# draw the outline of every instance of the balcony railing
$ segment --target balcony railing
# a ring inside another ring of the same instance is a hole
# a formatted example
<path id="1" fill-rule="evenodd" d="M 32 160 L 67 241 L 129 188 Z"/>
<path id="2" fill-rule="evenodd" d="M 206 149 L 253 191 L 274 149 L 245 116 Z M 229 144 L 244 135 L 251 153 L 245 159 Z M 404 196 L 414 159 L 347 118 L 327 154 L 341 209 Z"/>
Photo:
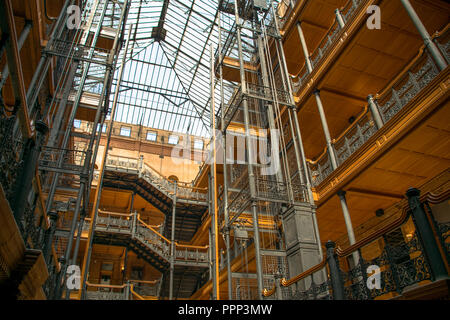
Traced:
<path id="1" fill-rule="evenodd" d="M 426 48 L 423 46 L 419 53 L 391 83 L 380 93 L 376 95 L 375 104 L 381 116 L 383 123 L 387 123 L 429 84 L 439 75 L 439 68 Z M 364 145 L 378 130 L 374 122 L 370 109 L 367 105 L 361 114 L 352 125 L 343 132 L 337 139 L 333 140 L 333 146 L 337 162 L 340 167 L 347 159 Z M 333 171 L 330 161 L 327 147 L 324 152 L 314 161 L 309 161 L 313 179 L 313 186 L 316 187 L 322 183 Z M 448 25 L 442 32 L 435 35 L 434 38 L 435 42 L 441 43 L 440 47 L 448 47 L 450 40 L 448 39 L 449 31 Z M 446 59 L 449 59 L 449 52 L 442 52 Z M 440 42 L 441 38 L 447 41 L 445 45 Z"/>
<path id="2" fill-rule="evenodd" d="M 162 192 L 168 197 L 174 197 L 175 184 L 152 167 L 144 162 L 142 158 L 138 159 L 134 158 L 115 156 L 109 155 L 107 161 L 107 167 L 112 168 L 116 170 L 136 173 L 145 180 Z M 189 183 L 183 182 L 177 182 L 177 193 L 176 195 L 178 199 L 182 199 L 196 201 L 205 202 L 207 196 L 205 188 L 198 188 L 190 186 Z"/>
<path id="3" fill-rule="evenodd" d="M 13 190 L 21 165 L 21 156 L 23 145 L 20 130 L 14 133 L 14 126 L 18 117 L 11 115 L 7 115 L 4 108 L 1 106 L 0 115 L 0 182 L 5 193 L 6 198 L 10 201 L 13 194 Z"/>
<path id="4" fill-rule="evenodd" d="M 281 0 L 278 5 L 276 9 L 276 12 L 278 16 L 280 28 L 282 29 L 285 25 L 287 22 L 289 17 L 293 11 L 294 8 L 297 1 L 298 0 Z"/>
<path id="5" fill-rule="evenodd" d="M 43 170 L 54 171 L 61 171 L 67 173 L 80 174 L 82 171 L 85 164 L 86 158 L 86 151 L 80 150 L 58 149 L 60 148 L 43 147 L 40 154 L 39 163 L 39 168 Z"/>
<path id="6" fill-rule="evenodd" d="M 310 61 L 313 69 L 317 67 L 326 55 L 327 56 L 331 49 L 340 37 L 342 29 L 338 21 L 336 16 L 332 25 L 327 32 L 321 41 L 318 46 L 310 56 L 311 57 L 307 57 Z M 358 9 L 366 0 L 349 0 L 343 8 L 344 9 L 339 10 L 345 24 L 346 24 L 355 16 L 358 11 Z M 294 91 L 297 92 L 303 84 L 307 82 L 309 73 L 305 65 L 297 75 L 293 79 L 293 83 Z"/>
<path id="7" fill-rule="evenodd" d="M 277 293 L 280 298 L 287 299 L 313 300 L 320 299 L 359 300 L 367 300 L 391 298 L 402 294 L 406 288 L 418 287 L 440 279 L 450 272 L 445 266 L 449 263 L 448 228 L 448 223 L 437 223 L 429 204 L 439 204 L 448 200 L 449 194 L 448 189 L 438 194 L 429 192 L 420 197 L 410 189 L 407 194 L 408 202 L 404 200 L 401 205 L 401 213 L 396 219 L 344 250 L 335 247 L 334 243 L 330 241 L 326 244 L 327 252 L 321 263 L 288 280 L 282 279 L 279 286 L 264 290 L 263 295 L 269 297 Z M 430 258 L 431 250 L 437 250 L 439 257 Z M 423 217 L 425 221 L 433 221 L 432 224 L 418 222 Z M 374 276 L 380 281 L 372 281 Z M 434 238 L 433 234 L 437 234 L 438 240 Z M 416 201 L 420 201 L 420 205 L 416 206 Z"/>

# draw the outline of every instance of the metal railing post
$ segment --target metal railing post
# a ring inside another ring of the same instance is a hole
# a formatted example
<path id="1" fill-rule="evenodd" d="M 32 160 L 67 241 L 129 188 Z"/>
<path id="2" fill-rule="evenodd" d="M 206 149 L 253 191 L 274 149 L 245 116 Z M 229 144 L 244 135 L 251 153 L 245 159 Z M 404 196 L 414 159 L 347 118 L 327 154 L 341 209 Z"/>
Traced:
<path id="1" fill-rule="evenodd" d="M 335 251 L 336 244 L 332 241 L 328 241 L 325 246 L 326 246 L 327 261 L 329 268 L 330 272 L 330 276 L 333 294 L 333 300 L 344 300 L 345 298 L 344 289 L 339 262 L 337 255 Z"/>
<path id="2" fill-rule="evenodd" d="M 409 0 L 401 0 L 401 1 L 412 21 L 423 40 L 426 46 L 430 52 L 433 58 L 439 67 L 440 71 L 444 70 L 447 66 L 447 63 L 436 45 L 432 40 L 426 28 L 417 14 L 415 10 L 411 4 Z"/>

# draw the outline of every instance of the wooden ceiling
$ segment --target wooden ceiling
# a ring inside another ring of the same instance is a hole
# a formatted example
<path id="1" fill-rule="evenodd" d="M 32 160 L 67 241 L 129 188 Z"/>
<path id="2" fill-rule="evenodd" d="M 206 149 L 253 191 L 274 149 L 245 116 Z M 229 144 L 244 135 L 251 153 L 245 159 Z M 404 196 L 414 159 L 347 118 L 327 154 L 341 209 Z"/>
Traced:
<path id="1" fill-rule="evenodd" d="M 353 227 L 358 226 L 374 216 L 377 209 L 386 209 L 402 199 L 408 188 L 413 187 L 419 188 L 423 184 L 450 167 L 450 113 L 450 102 L 447 101 L 439 110 L 396 144 L 385 154 L 343 188 L 347 191 L 347 201 L 352 221 Z M 317 209 L 317 216 L 322 244 L 329 240 L 335 240 L 346 234 L 346 230 L 339 199 L 337 194 Z"/>
<path id="2" fill-rule="evenodd" d="M 308 47 L 310 53 L 312 53 L 332 25 L 335 17 L 335 10 L 343 6 L 348 0 L 315 0 L 313 1 L 307 1 L 307 2 L 300 16 L 300 19 L 303 31 Z M 305 61 L 296 25 L 294 24 L 285 37 L 283 44 L 289 72 L 293 74 L 297 74 L 303 66 Z"/>

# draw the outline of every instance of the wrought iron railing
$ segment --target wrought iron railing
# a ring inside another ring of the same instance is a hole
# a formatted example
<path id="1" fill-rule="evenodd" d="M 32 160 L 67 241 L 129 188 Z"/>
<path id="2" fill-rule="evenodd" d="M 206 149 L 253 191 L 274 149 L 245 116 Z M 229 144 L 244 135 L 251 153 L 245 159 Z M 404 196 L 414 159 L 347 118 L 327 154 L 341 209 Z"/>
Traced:
<path id="1" fill-rule="evenodd" d="M 310 60 L 313 69 L 322 61 L 325 56 L 327 56 L 340 36 L 342 29 L 339 24 L 337 18 L 335 18 L 334 22 L 310 57 L 305 57 Z M 343 8 L 344 9 L 339 10 L 341 15 L 342 15 L 343 19 L 346 24 L 353 18 L 364 0 L 349 0 Z M 300 71 L 293 79 L 294 92 L 297 92 L 306 81 L 309 75 L 308 71 L 305 65 Z"/>
<path id="2" fill-rule="evenodd" d="M 49 275 L 46 281 L 42 287 L 47 298 L 47 300 L 51 300 L 55 298 L 56 288 L 57 290 L 58 284 L 58 280 L 60 273 L 61 269 L 60 264 L 58 260 L 56 252 L 52 246 L 52 253 L 49 266 L 48 267 L 48 271 Z"/>
<path id="3" fill-rule="evenodd" d="M 174 197 L 175 184 L 156 170 L 146 163 L 144 162 L 142 158 L 138 159 L 134 158 L 115 156 L 108 156 L 107 162 L 106 164 L 108 168 L 113 168 L 120 171 L 134 172 L 163 193 L 168 197 Z M 190 186 L 188 183 L 182 182 L 177 182 L 177 198 L 203 202 L 205 202 L 207 196 L 205 188 L 198 188 Z"/>
<path id="4" fill-rule="evenodd" d="M 388 86 L 381 93 L 376 95 L 375 104 L 384 124 L 390 120 L 419 94 L 429 83 L 440 74 L 438 67 L 426 48 L 423 46 L 418 54 Z M 366 106 L 363 111 L 353 124 L 344 131 L 337 139 L 333 140 L 333 148 L 335 153 L 338 166 L 342 165 L 351 155 L 361 148 L 378 130 L 374 122 L 370 109 Z M 313 179 L 313 186 L 316 187 L 326 179 L 333 171 L 329 157 L 329 152 L 327 148 L 315 161 L 309 161 Z M 447 26 L 442 32 L 433 36 L 436 38 L 443 38 L 450 33 Z"/>
<path id="5" fill-rule="evenodd" d="M 336 154 L 338 165 L 342 164 L 345 160 L 363 145 L 367 140 L 374 135 L 377 130 L 376 126 L 374 122 L 371 118 L 371 114 L 365 111 L 362 117 L 359 118 L 351 128 L 347 131 L 334 143 L 334 147 Z"/>
<path id="6" fill-rule="evenodd" d="M 295 6 L 296 0 L 281 0 L 278 5 L 276 9 L 276 11 L 279 21 L 279 27 L 282 29 L 288 21 L 288 19 L 291 14 L 292 13 Z"/>
<path id="7" fill-rule="evenodd" d="M 421 286 L 436 280 L 436 272 L 442 272 L 439 266 L 444 266 L 448 256 L 447 236 L 449 225 L 442 227 L 444 232 L 439 232 L 440 228 L 439 223 L 433 224 L 419 222 L 421 216 L 427 221 L 434 221 L 434 214 L 428 203 L 439 204 L 449 200 L 449 193 L 448 189 L 437 195 L 429 192 L 419 197 L 420 192 L 410 188 L 407 193 L 408 201 L 404 200 L 393 208 L 400 208 L 400 215 L 394 220 L 344 250 L 336 247 L 334 242 L 329 241 L 326 246 L 326 254 L 320 263 L 300 274 L 288 280 L 282 279 L 279 286 L 263 292 L 263 296 L 268 297 L 281 293 L 276 290 L 283 290 L 281 297 L 295 299 L 323 299 L 368 300 L 390 298 L 401 295 L 408 288 Z M 447 252 L 440 251 L 440 257 L 430 255 L 430 243 L 436 247 L 446 248 Z M 439 236 L 439 242 L 434 238 L 433 233 Z M 416 201 L 421 201 L 420 205 L 415 205 Z M 287 293 L 283 288 L 291 288 Z M 447 263 L 446 271 L 450 271 Z"/>

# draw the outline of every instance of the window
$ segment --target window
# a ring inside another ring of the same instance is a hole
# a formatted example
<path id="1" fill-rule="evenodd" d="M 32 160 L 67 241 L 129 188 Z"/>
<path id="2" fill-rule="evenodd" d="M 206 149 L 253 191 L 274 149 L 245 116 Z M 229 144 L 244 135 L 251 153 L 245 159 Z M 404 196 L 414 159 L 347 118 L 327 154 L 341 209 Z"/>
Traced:
<path id="1" fill-rule="evenodd" d="M 131 135 L 131 127 L 123 126 L 120 129 L 120 135 L 123 136 L 130 137 Z"/>
<path id="2" fill-rule="evenodd" d="M 174 135 L 169 135 L 168 142 L 168 144 L 174 145 L 178 144 L 179 138 L 178 136 Z"/>
<path id="3" fill-rule="evenodd" d="M 102 133 L 106 133 L 107 125 L 105 124 L 103 124 L 101 131 Z M 97 132 L 99 132 L 100 126 L 102 125 L 98 124 L 97 128 Z"/>
<path id="4" fill-rule="evenodd" d="M 198 139 L 194 141 L 194 149 L 201 150 L 202 150 L 204 146 L 204 142 L 205 141 L 201 140 Z"/>
<path id="5" fill-rule="evenodd" d="M 156 142 L 157 140 L 157 132 L 153 131 L 147 131 L 147 135 L 146 138 L 149 142 L 150 141 Z"/>
<path id="6" fill-rule="evenodd" d="M 80 128 L 81 126 L 81 120 L 75 119 L 73 123 L 74 128 Z"/>

